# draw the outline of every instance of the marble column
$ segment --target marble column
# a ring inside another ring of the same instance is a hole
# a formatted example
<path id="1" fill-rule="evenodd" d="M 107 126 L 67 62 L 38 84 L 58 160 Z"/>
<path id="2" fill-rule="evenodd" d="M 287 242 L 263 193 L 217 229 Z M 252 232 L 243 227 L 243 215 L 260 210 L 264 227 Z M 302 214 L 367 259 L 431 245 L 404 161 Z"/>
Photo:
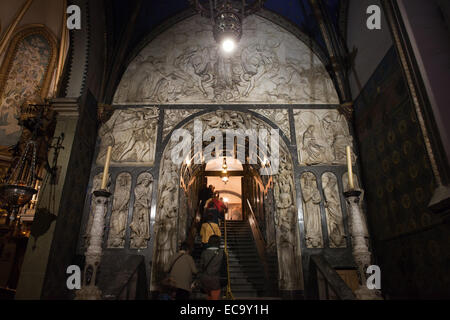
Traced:
<path id="1" fill-rule="evenodd" d="M 372 289 L 368 289 L 367 284 L 366 270 L 369 265 L 371 265 L 371 253 L 368 246 L 368 241 L 369 237 L 365 220 L 360 205 L 360 200 L 361 190 L 354 189 L 344 192 L 344 194 L 348 207 L 350 229 L 352 240 L 352 250 L 356 265 L 357 265 L 360 283 L 360 287 L 355 292 L 356 297 L 360 300 L 377 300 L 381 299 L 381 294 L 379 290 Z"/>
<path id="2" fill-rule="evenodd" d="M 85 252 L 86 261 L 83 276 L 83 281 L 82 288 L 76 292 L 76 300 L 101 300 L 102 296 L 102 292 L 96 285 L 96 279 L 98 268 L 101 263 L 103 239 L 105 224 L 105 217 L 107 210 L 108 200 L 111 195 L 112 194 L 105 190 L 94 190 L 95 202 L 94 215 L 92 225 L 89 236 L 89 245 Z"/>

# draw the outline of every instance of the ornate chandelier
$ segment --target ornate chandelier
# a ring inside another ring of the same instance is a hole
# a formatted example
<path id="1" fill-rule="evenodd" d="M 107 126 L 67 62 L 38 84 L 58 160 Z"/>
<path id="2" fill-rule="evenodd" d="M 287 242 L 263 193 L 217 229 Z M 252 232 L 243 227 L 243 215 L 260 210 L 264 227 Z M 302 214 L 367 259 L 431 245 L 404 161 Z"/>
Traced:
<path id="1" fill-rule="evenodd" d="M 265 0 L 194 0 L 190 0 L 191 3 L 198 12 L 203 16 L 211 19 L 211 22 L 213 26 L 213 34 L 215 41 L 221 45 L 222 49 L 226 52 L 232 52 L 241 38 L 243 33 L 242 26 L 244 18 L 260 10 Z"/>
<path id="2" fill-rule="evenodd" d="M 221 178 L 224 183 L 226 184 L 229 180 L 228 172 L 227 168 L 228 169 L 226 161 L 226 160 L 225 156 L 223 159 L 222 172 Z"/>

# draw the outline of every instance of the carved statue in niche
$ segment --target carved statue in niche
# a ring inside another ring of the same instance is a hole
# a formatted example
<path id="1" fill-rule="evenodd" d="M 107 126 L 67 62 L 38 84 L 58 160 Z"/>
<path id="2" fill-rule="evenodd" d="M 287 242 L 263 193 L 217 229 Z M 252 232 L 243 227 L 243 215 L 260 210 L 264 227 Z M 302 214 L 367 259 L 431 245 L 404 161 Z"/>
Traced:
<path id="1" fill-rule="evenodd" d="M 179 175 L 177 166 L 171 161 L 171 151 L 173 145 L 167 150 L 166 150 L 160 175 L 160 181 L 158 207 L 158 217 L 155 225 L 157 253 L 156 260 L 156 265 L 160 273 L 167 264 L 169 259 L 176 251 L 176 240 L 178 209 Z"/>
<path id="2" fill-rule="evenodd" d="M 89 244 L 89 236 L 92 225 L 95 207 L 95 198 L 94 191 L 98 190 L 100 189 L 103 175 L 103 173 L 98 173 L 93 179 L 93 186 L 91 190 L 91 202 L 89 211 L 89 215 L 87 224 L 86 229 L 84 236 L 85 241 L 84 242 L 85 247 L 87 248 Z M 106 188 L 107 191 L 110 191 L 111 175 L 109 172 L 108 176 L 108 180 Z"/>
<path id="3" fill-rule="evenodd" d="M 273 215 L 273 208 L 272 210 L 273 202 L 273 193 L 272 189 L 269 189 L 267 193 L 264 196 L 264 205 L 266 224 L 266 237 L 267 247 L 268 251 L 272 253 L 276 251 L 275 226 L 275 218 Z"/>
<path id="4" fill-rule="evenodd" d="M 294 195 L 295 191 L 292 175 L 292 166 L 286 158 L 286 156 L 283 156 L 280 163 L 280 170 L 274 183 L 274 195 L 276 206 L 275 225 L 277 232 L 277 242 L 280 272 L 280 286 L 284 289 L 294 288 L 298 284 L 298 279 L 296 269 L 296 227 Z"/>
<path id="5" fill-rule="evenodd" d="M 150 238 L 149 226 L 150 227 L 149 219 L 152 191 L 152 185 L 153 179 L 150 173 L 143 173 L 138 177 L 136 186 L 134 190 L 135 198 L 133 216 L 132 221 L 130 225 L 131 233 L 130 237 L 131 241 L 130 248 L 147 248 L 147 242 Z"/>
<path id="6" fill-rule="evenodd" d="M 302 174 L 301 179 L 302 194 L 304 207 L 305 235 L 307 248 L 308 247 L 318 248 L 323 247 L 322 233 L 321 220 L 320 208 L 321 196 L 317 186 L 316 178 L 314 174 L 310 172 L 306 172 Z"/>
<path id="7" fill-rule="evenodd" d="M 139 109 L 116 110 L 108 121 L 99 129 L 99 135 L 101 139 L 99 155 L 96 162 L 102 165 L 105 160 L 107 147 L 112 145 L 111 165 L 119 163 L 123 165 L 149 164 L 153 164 L 155 150 L 157 129 L 158 109 L 154 108 L 147 108 L 143 110 Z"/>
<path id="8" fill-rule="evenodd" d="M 338 248 L 341 247 L 345 247 L 345 234 L 341 207 L 339 193 L 336 176 L 332 172 L 327 172 L 322 175 L 322 183 L 324 194 L 324 205 L 326 213 L 328 229 L 328 234 L 330 243 L 330 247 Z"/>
<path id="9" fill-rule="evenodd" d="M 110 223 L 110 229 L 108 239 L 108 247 L 120 248 L 124 247 L 125 239 L 125 235 L 128 212 L 130 196 L 131 186 L 131 175 L 128 173 L 121 173 L 117 177 L 113 203 L 111 216 Z"/>
<path id="10" fill-rule="evenodd" d="M 300 164 L 309 165 L 326 164 L 333 165 L 339 164 L 346 165 L 346 145 L 352 145 L 352 138 L 349 133 L 346 120 L 338 111 L 334 110 L 294 110 L 294 119 L 296 130 Z M 352 153 L 352 162 L 357 158 Z"/>

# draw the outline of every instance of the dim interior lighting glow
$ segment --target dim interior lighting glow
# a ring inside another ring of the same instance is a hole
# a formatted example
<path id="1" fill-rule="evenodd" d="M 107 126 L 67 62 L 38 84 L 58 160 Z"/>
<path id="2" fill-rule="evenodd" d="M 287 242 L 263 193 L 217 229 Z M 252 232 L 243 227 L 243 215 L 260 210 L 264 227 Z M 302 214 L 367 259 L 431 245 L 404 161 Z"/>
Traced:
<path id="1" fill-rule="evenodd" d="M 221 46 L 223 51 L 227 53 L 233 52 L 236 46 L 236 45 L 234 40 L 230 38 L 227 38 L 223 40 Z"/>

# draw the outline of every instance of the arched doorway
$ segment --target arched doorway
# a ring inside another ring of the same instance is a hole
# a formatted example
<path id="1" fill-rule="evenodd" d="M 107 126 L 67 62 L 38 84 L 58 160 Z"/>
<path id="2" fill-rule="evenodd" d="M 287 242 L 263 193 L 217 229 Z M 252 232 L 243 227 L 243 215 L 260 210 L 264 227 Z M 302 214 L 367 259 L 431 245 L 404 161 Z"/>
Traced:
<path id="1" fill-rule="evenodd" d="M 213 112 L 196 114 L 180 124 L 165 139 L 165 144 L 161 159 L 154 231 L 155 244 L 153 253 L 152 286 L 153 288 L 163 274 L 164 267 L 181 242 L 195 236 L 200 217 L 198 194 L 205 181 L 214 181 L 221 176 L 220 170 L 205 170 L 214 168 L 214 162 L 238 158 L 239 151 L 246 151 L 238 171 L 231 171 L 229 178 L 239 179 L 242 187 L 236 191 L 227 190 L 241 196 L 241 220 L 250 223 L 255 242 L 265 251 L 260 253 L 263 259 L 265 254 L 271 253 L 277 255 L 278 287 L 283 290 L 299 290 L 302 286 L 300 239 L 297 216 L 296 191 L 294 180 L 292 156 L 282 133 L 278 140 L 270 136 L 270 143 L 265 144 L 260 141 L 256 144 L 256 149 L 252 148 L 252 140 L 265 136 L 260 132 L 274 132 L 277 126 L 261 116 L 249 111 L 225 110 L 219 109 Z M 243 139 L 236 137 L 235 132 L 244 132 L 249 129 Z M 208 161 L 208 153 L 212 156 Z M 258 240 L 257 234 L 262 235 Z"/>

